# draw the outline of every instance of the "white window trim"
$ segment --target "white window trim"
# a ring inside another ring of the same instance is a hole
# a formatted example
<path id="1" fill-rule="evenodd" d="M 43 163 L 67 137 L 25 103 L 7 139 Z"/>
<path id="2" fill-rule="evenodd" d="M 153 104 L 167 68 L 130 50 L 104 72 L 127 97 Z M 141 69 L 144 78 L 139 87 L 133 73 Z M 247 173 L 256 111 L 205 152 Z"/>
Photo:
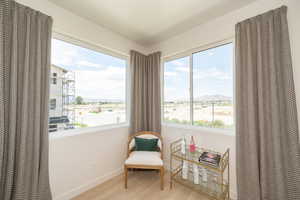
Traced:
<path id="1" fill-rule="evenodd" d="M 192 124 L 193 122 L 193 85 L 192 83 L 193 79 L 191 78 L 193 74 L 192 68 L 193 66 L 192 55 L 199 52 L 214 48 L 231 43 L 235 46 L 235 41 L 234 36 L 226 39 L 219 41 L 203 45 L 202 46 L 185 51 L 171 55 L 169 55 L 162 57 L 161 70 L 161 97 L 162 95 L 161 102 L 162 107 L 161 109 L 161 113 L 162 125 L 168 127 L 173 127 L 185 129 L 196 130 L 206 132 L 210 132 L 222 134 L 227 135 L 235 135 L 235 127 L 231 129 L 226 129 L 211 127 L 206 127 L 196 126 Z M 190 116 L 191 122 L 189 125 L 167 122 L 164 121 L 164 72 L 165 62 L 166 62 L 182 58 L 184 57 L 189 57 L 189 64 L 190 74 L 189 79 L 190 86 L 189 84 L 190 92 Z M 236 123 L 236 95 L 235 90 L 236 84 L 235 72 L 236 74 L 235 61 L 235 49 L 233 48 L 233 85 L 233 120 L 235 125 Z"/>
<path id="2" fill-rule="evenodd" d="M 65 130 L 53 132 L 49 132 L 50 138 L 59 138 L 67 136 L 72 136 L 82 134 L 93 133 L 112 129 L 125 127 L 129 127 L 130 113 L 130 78 L 130 72 L 129 68 L 130 64 L 130 55 L 119 52 L 103 47 L 98 46 L 82 40 L 56 32 L 52 32 L 52 39 L 56 39 L 59 40 L 75 45 L 95 51 L 104 54 L 125 60 L 126 62 L 126 84 L 125 88 L 126 88 L 125 94 L 126 94 L 125 100 L 126 110 L 126 121 L 122 123 L 116 124 L 108 124 L 91 127 L 82 128 L 76 129 Z"/>
<path id="3" fill-rule="evenodd" d="M 49 135 L 50 139 L 58 139 L 66 137 L 77 136 L 75 135 L 92 134 L 96 133 L 98 134 L 106 131 L 109 130 L 123 128 L 129 128 L 129 125 L 126 123 L 119 123 L 121 124 L 113 125 L 107 125 L 91 127 L 83 128 L 79 129 L 61 130 L 63 131 L 51 132 Z"/>
<path id="4" fill-rule="evenodd" d="M 122 52 L 120 52 L 116 50 L 104 47 L 97 44 L 93 44 L 90 42 L 79 39 L 71 36 L 56 32 L 53 32 L 52 34 L 52 38 L 64 41 L 69 43 L 75 45 L 92 50 L 100 53 L 105 54 L 119 58 L 129 60 L 130 56 L 129 54 L 126 54 Z"/>
<path id="5" fill-rule="evenodd" d="M 180 129 L 193 130 L 201 132 L 210 133 L 226 135 L 233 136 L 235 135 L 235 130 L 233 129 L 225 129 L 209 127 L 204 127 L 192 125 L 181 124 L 175 123 L 166 122 L 162 122 L 162 126 L 165 127 L 177 128 Z"/>

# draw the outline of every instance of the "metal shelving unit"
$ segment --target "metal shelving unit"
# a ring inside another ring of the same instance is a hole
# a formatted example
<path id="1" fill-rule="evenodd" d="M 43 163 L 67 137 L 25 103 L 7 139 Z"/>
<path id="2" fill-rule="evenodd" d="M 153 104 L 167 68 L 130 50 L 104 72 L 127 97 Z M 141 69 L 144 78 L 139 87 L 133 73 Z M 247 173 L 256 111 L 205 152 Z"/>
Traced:
<path id="1" fill-rule="evenodd" d="M 186 154 L 181 154 L 181 146 L 182 138 L 170 144 L 170 165 L 171 171 L 170 184 L 170 188 L 172 188 L 174 182 L 184 185 L 204 195 L 213 200 L 230 200 L 230 191 L 229 154 L 229 148 L 225 153 L 221 153 L 202 148 L 197 147 L 195 152 L 190 153 L 186 145 Z M 218 167 L 217 167 L 197 161 L 203 152 L 209 152 L 216 153 L 221 155 L 221 159 Z M 203 174 L 199 173 L 199 184 L 194 184 L 193 179 L 193 172 L 192 167 L 195 163 L 198 167 L 198 170 L 203 170 L 204 168 L 207 178 L 205 182 L 203 178 Z M 182 167 L 184 161 L 188 162 L 189 169 L 188 170 L 188 179 L 182 179 Z"/>

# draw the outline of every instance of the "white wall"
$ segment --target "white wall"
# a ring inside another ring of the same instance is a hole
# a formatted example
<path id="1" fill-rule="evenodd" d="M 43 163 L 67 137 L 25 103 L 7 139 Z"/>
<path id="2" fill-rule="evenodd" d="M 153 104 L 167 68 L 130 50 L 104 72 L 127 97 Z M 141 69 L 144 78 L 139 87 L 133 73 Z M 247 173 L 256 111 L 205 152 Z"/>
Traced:
<path id="1" fill-rule="evenodd" d="M 47 0 L 15 0 L 24 5 L 28 6 L 32 8 L 40 11 L 48 15 L 53 17 L 53 31 L 62 34 L 73 37 L 97 46 L 123 54 L 128 55 L 130 50 L 134 49 L 143 53 L 146 53 L 146 48 L 132 41 L 127 39 L 122 36 L 100 26 L 90 21 L 80 17 L 67 10 L 62 8 Z"/>
<path id="2" fill-rule="evenodd" d="M 288 18 L 290 35 L 293 61 L 295 85 L 298 109 L 298 118 L 300 119 L 300 36 L 300 11 L 299 13 L 300 5 L 300 0 L 259 0 L 247 6 L 206 23 L 198 26 L 184 33 L 178 35 L 160 43 L 156 44 L 149 48 L 149 52 L 160 50 L 162 53 L 163 57 L 167 57 L 185 52 L 185 51 L 189 50 L 234 37 L 234 29 L 236 23 L 245 19 L 259 14 L 282 5 L 288 5 Z M 165 126 L 163 128 L 163 135 L 166 145 L 166 156 L 167 164 L 169 161 L 169 144 L 177 138 L 187 134 L 196 136 L 196 140 L 199 145 L 217 150 L 222 152 L 229 147 L 231 152 L 231 192 L 233 196 L 236 196 L 236 178 L 235 147 L 235 136 L 226 135 L 213 133 L 209 131 L 201 130 L 196 130 L 177 128 Z M 299 127 L 300 125 L 300 120 L 299 121 Z"/>
<path id="3" fill-rule="evenodd" d="M 50 139 L 50 180 L 53 197 L 54 200 L 66 200 L 78 195 L 79 194 L 121 173 L 123 169 L 123 162 L 126 156 L 126 147 L 128 136 L 128 130 L 127 126 L 122 128 L 116 128 L 90 133 L 59 137 Z"/>

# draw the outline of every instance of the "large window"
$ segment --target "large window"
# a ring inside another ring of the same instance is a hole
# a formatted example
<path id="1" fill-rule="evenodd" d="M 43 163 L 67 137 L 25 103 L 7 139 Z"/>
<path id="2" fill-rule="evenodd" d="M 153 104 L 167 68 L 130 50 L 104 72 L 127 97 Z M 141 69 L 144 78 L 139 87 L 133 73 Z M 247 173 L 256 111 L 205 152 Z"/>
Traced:
<path id="1" fill-rule="evenodd" d="M 118 124 L 126 122 L 126 59 L 120 57 L 116 57 L 104 54 L 94 50 L 89 49 L 56 39 L 52 39 L 52 52 L 51 79 L 50 90 L 49 131 L 55 131 L 88 127 L 93 127 L 107 125 Z M 52 106 L 55 100 L 56 106 Z"/>
<path id="2" fill-rule="evenodd" d="M 224 45 L 193 53 L 188 56 L 168 61 L 164 63 L 164 120 L 166 122 L 182 124 L 188 124 L 196 126 L 219 128 L 233 128 L 234 123 L 233 116 L 233 44 L 229 43 Z"/>
<path id="3" fill-rule="evenodd" d="M 187 124 L 190 124 L 191 120 L 190 115 L 190 92 L 189 87 L 190 89 L 189 78 L 190 74 L 189 73 L 189 57 L 184 57 L 179 59 L 173 60 L 165 63 L 164 80 L 164 120 L 168 122 Z"/>

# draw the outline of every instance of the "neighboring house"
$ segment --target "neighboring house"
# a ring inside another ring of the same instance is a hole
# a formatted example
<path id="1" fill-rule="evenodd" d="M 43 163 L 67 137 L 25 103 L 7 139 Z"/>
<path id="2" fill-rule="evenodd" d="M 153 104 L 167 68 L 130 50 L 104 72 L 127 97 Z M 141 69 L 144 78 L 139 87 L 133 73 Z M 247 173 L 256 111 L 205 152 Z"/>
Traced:
<path id="1" fill-rule="evenodd" d="M 58 117 L 63 115 L 63 90 L 63 78 L 65 73 L 68 71 L 60 67 L 53 65 L 51 66 L 50 85 L 50 103 L 49 116 L 52 117 Z"/>
<path id="2" fill-rule="evenodd" d="M 73 98 L 72 94 L 75 92 L 70 92 L 70 83 L 74 84 L 74 80 L 75 82 L 74 76 L 70 76 L 70 74 L 75 74 L 65 69 L 55 65 L 51 65 L 50 86 L 49 109 L 49 132 L 51 132 L 68 129 L 73 128 L 70 124 L 70 113 L 73 113 L 67 107 L 70 103 L 70 98 Z"/>

